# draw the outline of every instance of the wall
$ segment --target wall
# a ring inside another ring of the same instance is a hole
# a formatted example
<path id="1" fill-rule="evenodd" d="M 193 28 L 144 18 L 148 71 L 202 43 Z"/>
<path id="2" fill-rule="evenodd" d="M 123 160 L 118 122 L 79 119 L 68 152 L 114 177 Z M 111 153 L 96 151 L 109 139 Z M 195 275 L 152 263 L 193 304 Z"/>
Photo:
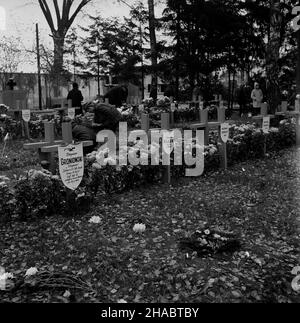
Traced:
<path id="1" fill-rule="evenodd" d="M 3 103 L 3 99 L 2 92 L 7 90 L 6 84 L 10 78 L 14 78 L 17 84 L 14 90 L 24 90 L 26 93 L 27 107 L 33 109 L 38 109 L 39 104 L 38 87 L 38 79 L 37 74 L 21 73 L 15 73 L 11 74 L 7 73 L 0 73 L 0 103 Z M 80 91 L 81 89 L 85 101 L 89 101 L 94 99 L 98 93 L 98 86 L 97 77 L 92 77 L 88 78 L 84 77 L 76 76 L 76 81 L 79 85 Z M 48 104 L 49 98 L 54 96 L 53 90 L 49 81 L 48 80 L 48 76 L 43 74 L 41 78 L 42 88 L 42 102 L 44 109 Z M 130 84 L 128 87 L 129 93 L 128 102 L 137 103 L 141 102 L 141 92 L 137 86 Z M 72 87 L 72 82 L 67 82 L 64 86 L 60 86 L 60 97 L 67 97 L 69 91 Z M 106 87 L 104 78 L 100 81 L 100 94 L 103 95 L 109 90 L 109 86 Z"/>

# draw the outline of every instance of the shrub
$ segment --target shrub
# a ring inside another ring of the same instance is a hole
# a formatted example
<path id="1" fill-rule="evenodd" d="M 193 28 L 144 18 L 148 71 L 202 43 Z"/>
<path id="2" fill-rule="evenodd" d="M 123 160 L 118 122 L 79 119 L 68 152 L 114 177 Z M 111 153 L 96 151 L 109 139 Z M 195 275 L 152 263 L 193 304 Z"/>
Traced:
<path id="1" fill-rule="evenodd" d="M 15 201 L 13 191 L 9 188 L 8 184 L 9 180 L 7 177 L 1 176 L 0 177 L 0 204 L 1 216 L 0 220 L 4 220 L 9 218 L 13 215 L 15 207 Z"/>
<path id="2" fill-rule="evenodd" d="M 15 141 L 13 143 L 9 141 L 8 140 L 6 149 L 5 149 L 3 157 L 0 154 L 0 171 L 5 171 L 17 168 L 24 168 L 28 166 L 33 166 L 38 164 L 39 162 L 38 156 L 36 152 L 28 151 L 23 150 L 23 144 L 24 143 Z M 2 153 L 3 145 L 3 144 L 0 144 L 0 149 Z"/>
<path id="3" fill-rule="evenodd" d="M 54 176 L 49 172 L 45 170 L 42 171 L 32 170 L 27 173 L 27 175 L 20 178 L 17 182 L 15 190 L 16 206 L 16 214 L 22 219 L 27 219 L 33 217 L 40 217 L 64 213 L 66 204 L 66 192 L 62 183 L 58 176 Z"/>

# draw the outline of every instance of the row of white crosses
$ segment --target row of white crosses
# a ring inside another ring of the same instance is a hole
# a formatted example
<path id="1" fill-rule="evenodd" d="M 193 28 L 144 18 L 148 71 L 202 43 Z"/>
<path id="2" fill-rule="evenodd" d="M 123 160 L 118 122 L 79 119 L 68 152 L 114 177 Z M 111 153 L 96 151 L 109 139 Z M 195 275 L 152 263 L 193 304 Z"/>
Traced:
<path id="1" fill-rule="evenodd" d="M 30 138 L 29 127 L 29 122 L 31 119 L 31 115 L 36 115 L 53 116 L 60 112 L 62 115 L 66 115 L 72 120 L 74 120 L 76 114 L 76 110 L 80 109 L 80 107 L 72 107 L 72 100 L 67 100 L 63 98 L 55 98 L 57 99 L 53 99 L 52 103 L 55 104 L 55 102 L 59 103 L 60 107 L 58 108 L 41 110 L 23 109 L 18 111 L 21 111 L 22 121 L 22 127 L 24 136 L 28 139 Z"/>
<path id="2" fill-rule="evenodd" d="M 209 144 L 209 130 L 212 128 L 219 128 L 219 133 L 221 152 L 221 167 L 227 169 L 227 155 L 226 144 L 229 138 L 229 124 L 225 122 L 225 110 L 224 105 L 222 100 L 220 102 L 220 106 L 218 109 L 218 122 L 208 122 L 208 110 L 204 110 L 204 105 L 199 96 L 199 101 L 191 102 L 187 104 L 192 104 L 194 103 L 200 107 L 199 115 L 200 119 L 200 123 L 190 125 L 191 130 L 204 130 L 204 144 L 207 145 Z M 170 113 L 161 113 L 161 130 L 167 130 L 172 132 L 174 125 L 174 113 L 176 110 L 176 104 L 172 98 L 170 98 Z M 150 120 L 148 114 L 143 113 L 144 109 L 144 105 L 140 104 L 139 109 L 141 116 L 141 129 L 147 133 L 158 129 L 150 129 Z M 164 182 L 171 183 L 171 166 L 165 166 Z M 222 99 L 221 96 L 218 98 Z"/>

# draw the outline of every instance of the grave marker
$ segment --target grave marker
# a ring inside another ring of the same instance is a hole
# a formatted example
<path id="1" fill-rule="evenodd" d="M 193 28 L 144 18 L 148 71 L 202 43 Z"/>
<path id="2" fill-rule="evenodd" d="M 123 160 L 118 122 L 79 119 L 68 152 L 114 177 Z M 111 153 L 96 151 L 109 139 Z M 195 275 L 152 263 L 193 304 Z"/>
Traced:
<path id="1" fill-rule="evenodd" d="M 263 131 L 265 134 L 269 133 L 270 125 L 270 117 L 268 116 L 266 117 L 264 117 L 263 120 L 262 127 Z"/>
<path id="2" fill-rule="evenodd" d="M 288 106 L 288 102 L 286 101 L 282 101 L 281 106 L 281 112 L 286 113 L 287 111 Z"/>
<path id="3" fill-rule="evenodd" d="M 270 125 L 270 117 L 268 116 L 266 117 L 264 117 L 262 123 L 262 128 L 264 135 L 264 155 L 266 155 L 267 149 L 267 136 L 265 136 L 269 133 Z"/>
<path id="4" fill-rule="evenodd" d="M 29 110 L 22 110 L 22 132 L 28 140 L 30 138 L 29 127 L 29 122 L 31 118 L 31 111 Z"/>
<path id="5" fill-rule="evenodd" d="M 147 133 L 148 133 L 150 126 L 150 122 L 149 115 L 144 113 L 142 113 L 141 118 L 141 129 L 145 131 Z"/>
<path id="6" fill-rule="evenodd" d="M 31 117 L 31 111 L 29 110 L 22 110 L 22 118 L 24 122 L 28 123 L 30 121 Z"/>
<path id="7" fill-rule="evenodd" d="M 219 128 L 219 133 L 220 143 L 221 163 L 221 167 L 226 170 L 228 165 L 227 156 L 227 144 L 229 137 L 229 124 L 227 123 L 221 123 L 221 124 Z"/>
<path id="8" fill-rule="evenodd" d="M 224 123 L 226 119 L 225 114 L 226 110 L 223 106 L 222 108 L 219 108 L 218 111 L 218 122 L 220 123 Z"/>
<path id="9" fill-rule="evenodd" d="M 72 120 L 76 119 L 75 118 L 75 108 L 68 108 L 68 117 Z"/>
<path id="10" fill-rule="evenodd" d="M 164 130 L 170 130 L 170 117 L 169 113 L 162 113 L 161 116 L 161 129 Z M 170 166 L 165 166 L 164 179 L 163 179 L 165 183 L 171 184 L 171 166 L 169 165 Z"/>
<path id="11" fill-rule="evenodd" d="M 139 108 L 139 112 L 141 113 L 144 112 L 144 105 L 142 104 L 140 104 L 138 108 Z"/>
<path id="12" fill-rule="evenodd" d="M 83 143 L 77 144 L 70 144 L 66 146 L 58 147 L 59 168 L 59 172 L 63 183 L 69 190 L 76 190 L 79 186 L 83 178 L 84 170 Z"/>
<path id="13" fill-rule="evenodd" d="M 268 112 L 268 106 L 266 102 L 262 103 L 261 104 L 261 115 L 263 116 L 267 116 Z"/>
<path id="14" fill-rule="evenodd" d="M 296 112 L 300 112 L 300 100 L 298 99 L 296 99 L 295 102 L 295 110 Z"/>
<path id="15" fill-rule="evenodd" d="M 171 155 L 171 154 L 174 149 L 174 135 L 175 137 L 174 131 L 164 131 L 163 134 L 162 145 L 163 149 L 167 155 Z"/>
<path id="16" fill-rule="evenodd" d="M 227 123 L 222 123 L 221 126 L 221 138 L 223 142 L 223 143 L 227 143 L 229 138 L 229 124 Z"/>

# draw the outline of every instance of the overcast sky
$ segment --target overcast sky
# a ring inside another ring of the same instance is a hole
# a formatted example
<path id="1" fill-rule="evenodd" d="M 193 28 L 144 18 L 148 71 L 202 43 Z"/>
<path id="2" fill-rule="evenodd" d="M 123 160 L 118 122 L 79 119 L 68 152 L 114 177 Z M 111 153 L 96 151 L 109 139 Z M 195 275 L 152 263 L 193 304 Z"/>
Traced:
<path id="1" fill-rule="evenodd" d="M 4 35 L 12 37 L 20 37 L 22 44 L 27 48 L 31 48 L 35 41 L 35 23 L 39 23 L 41 42 L 49 47 L 52 47 L 52 40 L 49 35 L 50 34 L 50 30 L 42 13 L 37 0 L 0 0 L 0 37 Z M 85 13 L 94 14 L 98 11 L 103 17 L 117 16 L 121 17 L 129 15 L 130 8 L 124 4 L 120 3 L 116 0 L 94 0 L 92 4 L 88 5 L 85 10 Z M 86 21 L 85 17 L 83 13 L 77 17 L 73 26 L 79 24 L 84 25 Z M 3 25 L 3 18 L 1 14 L 1 7 L 5 8 L 6 15 L 5 30 L 1 30 Z M 156 6 L 156 13 L 158 17 L 161 14 L 163 6 Z M 133 0 L 125 0 L 129 5 L 133 5 L 137 1 Z M 31 68 L 27 65 L 21 68 L 24 72 Z M 52 0 L 48 0 L 49 5 L 53 4 Z M 75 4 L 79 4 L 79 0 L 75 0 Z M 145 5 L 148 1 L 144 0 Z"/>

